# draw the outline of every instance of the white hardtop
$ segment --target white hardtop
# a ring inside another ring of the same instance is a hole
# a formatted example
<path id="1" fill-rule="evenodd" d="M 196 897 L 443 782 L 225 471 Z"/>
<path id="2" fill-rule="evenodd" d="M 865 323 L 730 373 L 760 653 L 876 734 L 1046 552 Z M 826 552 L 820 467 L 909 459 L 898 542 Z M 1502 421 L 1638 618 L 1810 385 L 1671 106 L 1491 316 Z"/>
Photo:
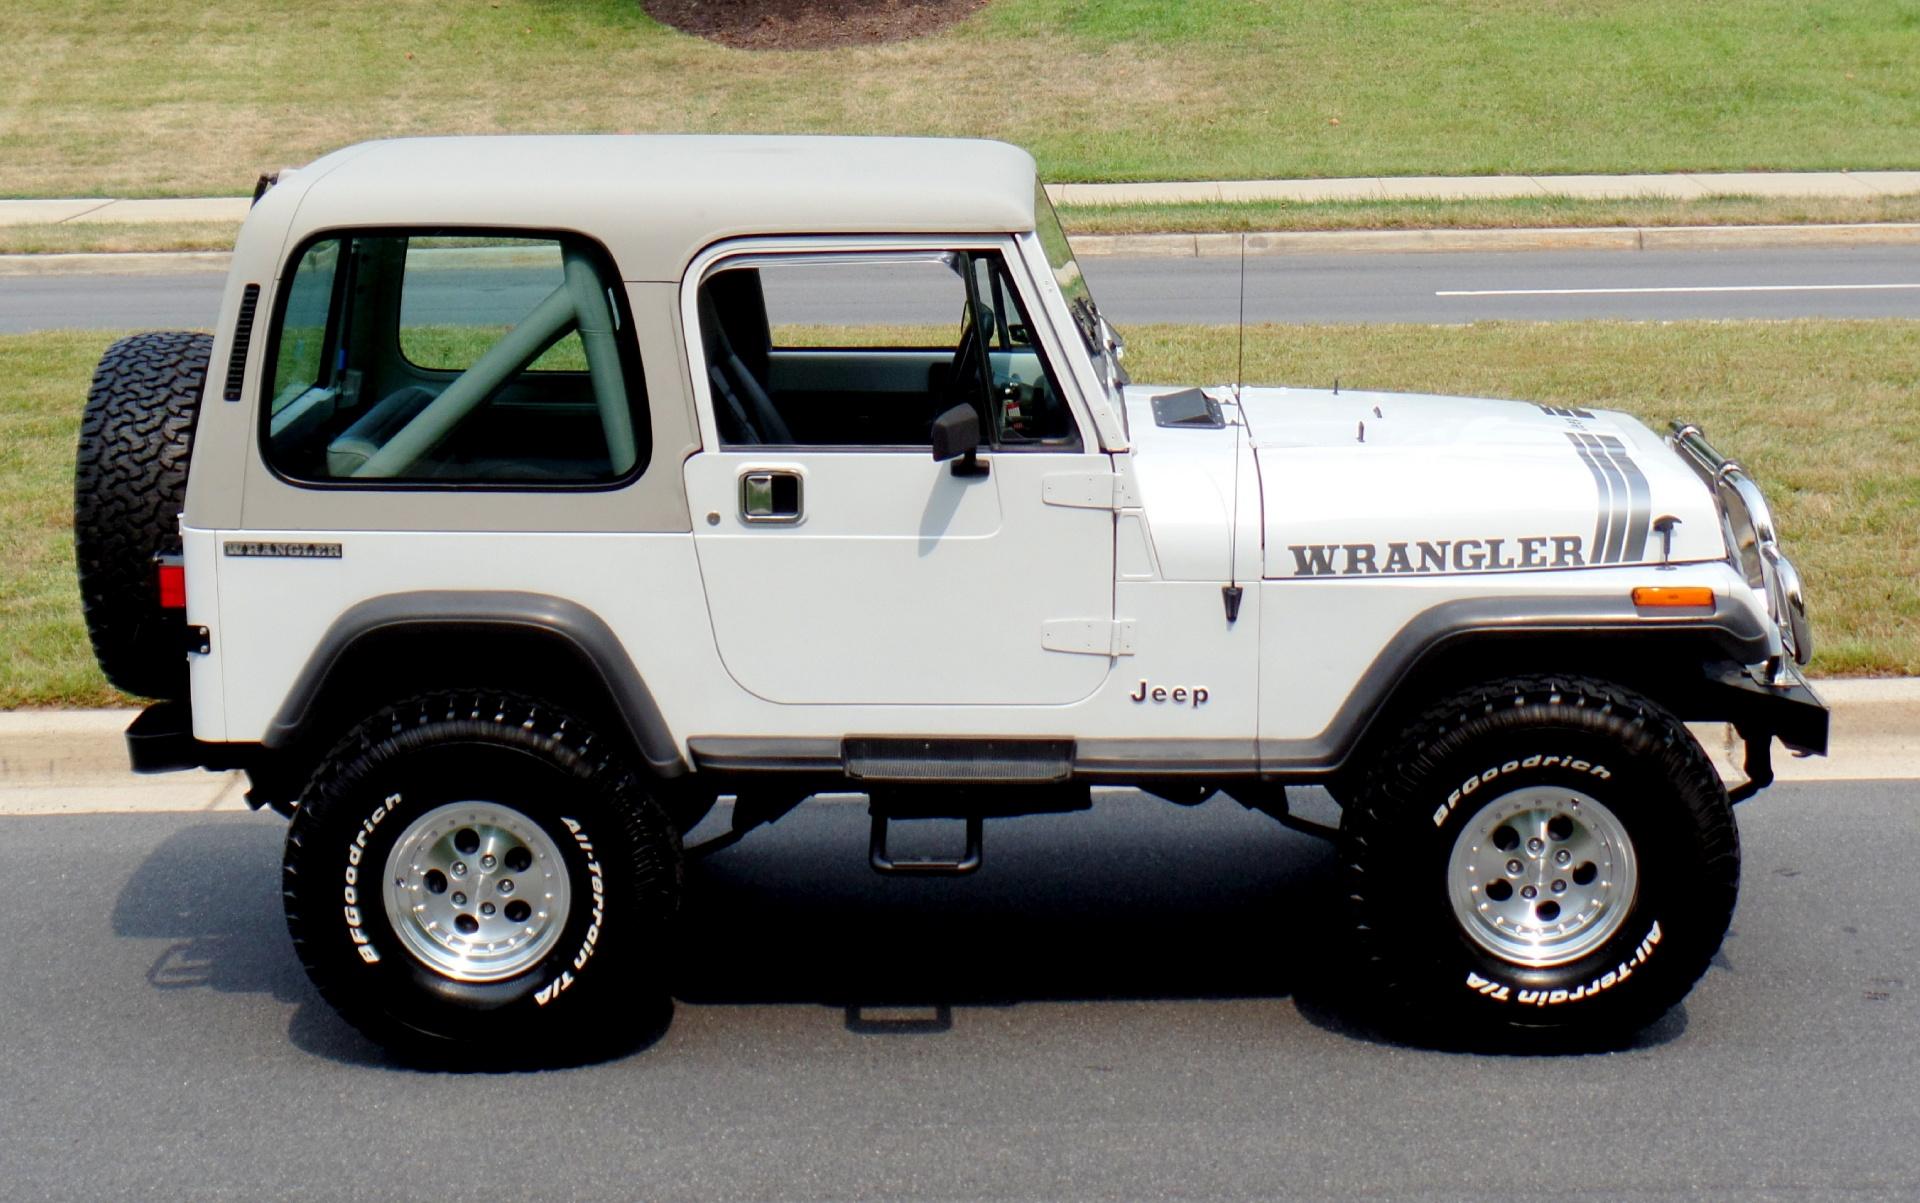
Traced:
<path id="1" fill-rule="evenodd" d="M 281 187 L 301 196 L 291 232 L 297 240 L 327 228 L 419 225 L 576 230 L 602 240 L 628 280 L 675 281 L 700 249 L 728 237 L 762 234 L 1017 233 L 1034 229 L 1036 167 L 1026 150 L 984 140 L 831 136 L 537 135 L 420 138 L 369 142 L 342 149 L 288 175 Z"/>

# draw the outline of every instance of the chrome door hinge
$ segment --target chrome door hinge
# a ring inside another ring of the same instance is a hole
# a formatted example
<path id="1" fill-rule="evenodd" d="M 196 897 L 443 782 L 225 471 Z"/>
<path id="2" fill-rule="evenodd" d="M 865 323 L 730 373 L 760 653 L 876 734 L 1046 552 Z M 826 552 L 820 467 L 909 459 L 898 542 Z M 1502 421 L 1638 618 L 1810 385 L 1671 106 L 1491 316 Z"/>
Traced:
<path id="1" fill-rule="evenodd" d="M 1071 653 L 1101 655 L 1115 657 L 1134 654 L 1134 620 L 1070 619 L 1043 622 L 1042 646 L 1047 650 Z"/>

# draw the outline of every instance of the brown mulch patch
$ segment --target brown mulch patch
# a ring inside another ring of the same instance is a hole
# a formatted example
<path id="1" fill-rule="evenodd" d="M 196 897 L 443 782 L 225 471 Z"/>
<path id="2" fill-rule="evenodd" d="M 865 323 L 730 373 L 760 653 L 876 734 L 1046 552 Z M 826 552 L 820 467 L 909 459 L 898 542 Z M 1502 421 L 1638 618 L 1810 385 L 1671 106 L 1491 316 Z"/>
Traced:
<path id="1" fill-rule="evenodd" d="M 736 48 L 755 50 L 801 50 L 896 42 L 931 34 L 956 23 L 983 7 L 988 0 L 642 0 L 642 7 L 652 17 L 679 30 Z"/>

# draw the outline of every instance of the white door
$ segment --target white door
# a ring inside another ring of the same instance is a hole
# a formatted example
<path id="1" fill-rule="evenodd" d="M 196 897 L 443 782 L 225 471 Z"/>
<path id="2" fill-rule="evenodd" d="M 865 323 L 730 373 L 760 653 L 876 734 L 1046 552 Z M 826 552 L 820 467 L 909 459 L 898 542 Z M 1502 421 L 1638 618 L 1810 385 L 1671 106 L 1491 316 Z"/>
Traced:
<path id="1" fill-rule="evenodd" d="M 1098 644 L 1112 617 L 1114 517 L 1110 510 L 1049 503 L 1076 494 L 1072 481 L 1112 472 L 1107 455 L 1086 451 L 1079 425 L 1043 361 L 998 254 L 921 254 L 737 257 L 720 261 L 701 285 L 695 365 L 705 368 L 715 446 L 688 459 L 685 472 L 699 558 L 721 659 L 740 686 L 769 701 L 798 704 L 1060 705 L 1081 700 L 1100 688 L 1113 661 Z M 982 424 L 978 467 L 932 460 L 928 431 L 933 418 L 959 404 L 972 404 Z"/>

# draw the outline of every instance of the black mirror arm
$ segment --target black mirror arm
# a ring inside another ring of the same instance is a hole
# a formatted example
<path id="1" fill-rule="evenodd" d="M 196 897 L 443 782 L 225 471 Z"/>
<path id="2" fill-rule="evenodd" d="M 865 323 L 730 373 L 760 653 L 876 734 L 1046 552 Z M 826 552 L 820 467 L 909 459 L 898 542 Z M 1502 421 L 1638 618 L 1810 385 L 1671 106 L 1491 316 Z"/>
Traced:
<path id="1" fill-rule="evenodd" d="M 951 475 L 961 478 L 984 478 L 990 474 L 990 463 L 979 461 L 977 449 L 969 449 L 960 457 L 951 462 Z"/>

